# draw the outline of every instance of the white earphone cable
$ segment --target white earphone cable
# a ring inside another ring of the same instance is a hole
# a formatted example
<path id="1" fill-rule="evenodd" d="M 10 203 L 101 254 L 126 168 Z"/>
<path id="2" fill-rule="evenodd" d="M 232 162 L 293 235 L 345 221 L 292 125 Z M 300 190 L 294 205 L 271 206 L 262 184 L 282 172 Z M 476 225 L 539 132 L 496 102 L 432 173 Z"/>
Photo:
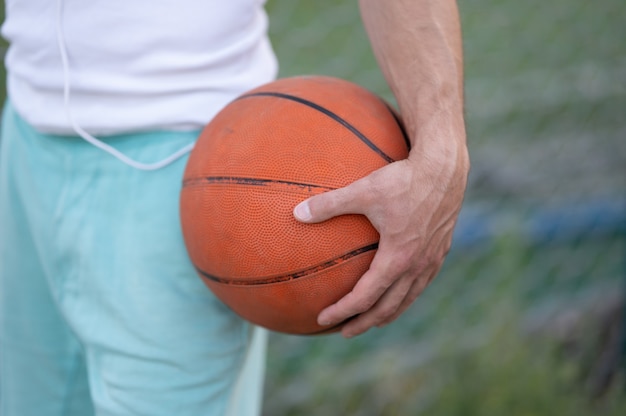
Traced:
<path id="1" fill-rule="evenodd" d="M 130 158 L 111 146 L 99 140 L 84 130 L 75 120 L 70 108 L 70 69 L 67 51 L 62 31 L 63 0 L 57 0 L 57 11 L 56 28 L 57 40 L 62 62 L 64 89 L 63 93 L 64 101 L 64 107 L 67 119 L 75 133 L 88 142 L 115 157 L 124 163 L 134 168 L 141 170 L 156 170 L 161 168 L 170 164 L 192 150 L 195 142 L 185 146 L 164 159 L 154 163 L 141 163 Z"/>

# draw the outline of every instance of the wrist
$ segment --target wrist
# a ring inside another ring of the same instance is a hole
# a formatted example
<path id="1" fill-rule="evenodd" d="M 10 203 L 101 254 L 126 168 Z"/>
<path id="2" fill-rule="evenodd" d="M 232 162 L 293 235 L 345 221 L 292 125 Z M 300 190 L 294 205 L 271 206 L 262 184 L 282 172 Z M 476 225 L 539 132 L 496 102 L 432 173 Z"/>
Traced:
<path id="1" fill-rule="evenodd" d="M 416 165 L 419 170 L 426 170 L 438 176 L 453 178 L 464 178 L 461 182 L 465 183 L 470 169 L 470 160 L 467 145 L 465 125 L 462 110 L 451 112 L 442 112 L 435 114 L 429 119 L 408 131 L 412 145 L 408 160 Z"/>
<path id="2" fill-rule="evenodd" d="M 438 140 L 441 135 L 465 144 L 466 138 L 462 86 L 451 81 L 437 86 L 431 84 L 427 90 L 420 91 L 414 94 L 415 99 L 410 101 L 406 100 L 400 103 L 400 109 L 405 126 L 414 147 L 419 146 L 420 142 L 428 144 L 429 140 Z"/>

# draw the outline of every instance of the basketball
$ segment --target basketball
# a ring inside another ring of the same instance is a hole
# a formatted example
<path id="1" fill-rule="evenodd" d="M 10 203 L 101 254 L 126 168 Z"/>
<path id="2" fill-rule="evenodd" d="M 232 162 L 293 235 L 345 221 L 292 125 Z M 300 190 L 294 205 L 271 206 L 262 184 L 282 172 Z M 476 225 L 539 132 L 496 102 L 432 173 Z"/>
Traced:
<path id="1" fill-rule="evenodd" d="M 280 79 L 250 91 L 231 102 L 204 128 L 189 158 L 184 175 L 180 203 L 182 231 L 189 256 L 199 275 L 214 294 L 237 314 L 248 321 L 271 330 L 293 334 L 309 335 L 338 331 L 343 324 L 329 328 L 316 324 L 319 312 L 348 294 L 368 268 L 378 247 L 379 235 L 364 215 L 343 215 L 318 224 L 304 224 L 294 219 L 293 210 L 297 204 L 311 196 L 343 187 L 381 167 L 408 156 L 409 143 L 396 112 L 376 95 L 353 83 L 329 77 L 307 76 Z"/>

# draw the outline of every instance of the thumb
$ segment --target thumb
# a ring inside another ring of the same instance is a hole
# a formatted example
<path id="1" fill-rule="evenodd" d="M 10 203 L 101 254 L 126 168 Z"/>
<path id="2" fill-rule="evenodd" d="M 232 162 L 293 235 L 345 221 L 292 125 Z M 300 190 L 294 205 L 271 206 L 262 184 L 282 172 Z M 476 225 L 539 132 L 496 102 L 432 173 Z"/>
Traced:
<path id="1" fill-rule="evenodd" d="M 363 206 L 364 208 L 363 198 L 365 185 L 361 179 L 349 185 L 311 197 L 300 203 L 294 208 L 293 213 L 297 220 L 306 223 L 315 223 L 324 221 L 339 215 L 350 214 L 363 214 Z"/>

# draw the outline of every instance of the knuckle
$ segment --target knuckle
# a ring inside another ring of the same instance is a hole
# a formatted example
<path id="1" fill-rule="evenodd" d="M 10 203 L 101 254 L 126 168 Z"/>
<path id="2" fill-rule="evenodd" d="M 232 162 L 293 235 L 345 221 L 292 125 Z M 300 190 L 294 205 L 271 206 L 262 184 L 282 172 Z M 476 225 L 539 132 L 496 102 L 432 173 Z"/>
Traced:
<path id="1" fill-rule="evenodd" d="M 393 256 L 388 256 L 386 263 L 378 265 L 376 271 L 378 275 L 382 276 L 381 281 L 381 285 L 384 285 L 383 289 L 388 288 L 397 278 L 399 276 L 410 270 L 415 262 L 416 258 L 411 252 L 405 249 L 400 249 L 394 252 Z"/>
<path id="2" fill-rule="evenodd" d="M 419 274 L 428 269 L 434 267 L 440 267 L 443 263 L 448 254 L 450 249 L 451 243 L 446 243 L 438 248 L 431 249 L 427 251 L 415 261 L 413 269 Z"/>
<path id="3" fill-rule="evenodd" d="M 376 179 L 376 171 L 373 174 L 365 176 L 354 183 L 355 190 L 357 190 L 362 197 L 362 202 L 369 207 L 373 207 L 379 204 L 380 200 L 385 200 L 388 196 L 388 184 L 382 181 Z"/>
<path id="4" fill-rule="evenodd" d="M 415 261 L 415 256 L 410 253 L 406 253 L 406 254 L 400 256 L 396 263 L 397 271 L 400 273 L 408 271 L 412 268 L 413 264 Z"/>
<path id="5" fill-rule="evenodd" d="M 379 297 L 374 294 L 367 296 L 361 300 L 358 304 L 357 310 L 358 308 L 360 314 L 366 311 L 371 309 L 375 304 Z"/>
<path id="6" fill-rule="evenodd" d="M 311 211 L 314 215 L 319 213 L 324 212 L 333 207 L 335 198 L 332 191 L 316 195 L 310 198 L 309 202 L 309 206 Z"/>
<path id="7" fill-rule="evenodd" d="M 439 258 L 442 262 L 443 261 L 450 251 L 452 244 L 452 240 L 453 239 L 449 238 L 444 241 L 444 242 L 441 248 L 441 250 L 439 254 Z"/>
<path id="8" fill-rule="evenodd" d="M 360 314 L 368 311 L 372 309 L 376 304 L 379 298 L 379 294 L 375 293 L 368 293 L 361 296 L 354 304 L 353 310 L 355 314 Z"/>
<path id="9" fill-rule="evenodd" d="M 340 188 L 335 190 L 329 191 L 322 195 L 326 196 L 326 202 L 329 208 L 335 209 L 342 206 L 346 202 L 348 194 L 346 188 Z"/>
<path id="10" fill-rule="evenodd" d="M 378 322 L 380 323 L 384 322 L 388 320 L 394 315 L 397 310 L 397 306 L 395 305 L 385 305 L 380 308 L 378 312 Z"/>

